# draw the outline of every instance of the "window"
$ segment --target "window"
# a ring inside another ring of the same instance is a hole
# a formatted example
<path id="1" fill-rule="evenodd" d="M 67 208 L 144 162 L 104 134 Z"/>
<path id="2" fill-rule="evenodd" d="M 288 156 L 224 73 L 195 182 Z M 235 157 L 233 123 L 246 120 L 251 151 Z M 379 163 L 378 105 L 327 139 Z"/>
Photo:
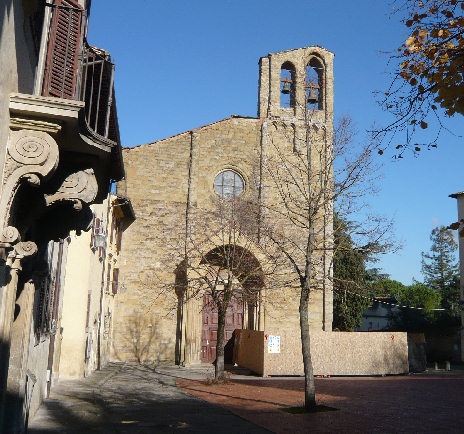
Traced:
<path id="1" fill-rule="evenodd" d="M 43 96 L 48 96 L 61 98 L 74 99 L 78 72 L 78 59 L 81 40 L 82 21 L 83 9 L 80 5 L 77 0 L 55 0 L 50 24 L 49 43 L 46 64 L 44 73 Z"/>
<path id="2" fill-rule="evenodd" d="M 113 271 L 112 290 L 112 294 L 115 295 L 117 294 L 118 290 L 118 284 L 119 272 L 119 268 L 114 268 Z"/>
<path id="3" fill-rule="evenodd" d="M 280 105 L 283 107 L 295 107 L 295 68 L 292 63 L 286 62 L 281 66 L 280 89 Z"/>
<path id="4" fill-rule="evenodd" d="M 234 171 L 230 170 L 225 170 L 217 175 L 214 182 L 214 189 L 217 194 L 222 197 L 226 199 L 232 199 L 242 194 L 244 189 L 244 182 L 242 178 L 239 174 Z"/>

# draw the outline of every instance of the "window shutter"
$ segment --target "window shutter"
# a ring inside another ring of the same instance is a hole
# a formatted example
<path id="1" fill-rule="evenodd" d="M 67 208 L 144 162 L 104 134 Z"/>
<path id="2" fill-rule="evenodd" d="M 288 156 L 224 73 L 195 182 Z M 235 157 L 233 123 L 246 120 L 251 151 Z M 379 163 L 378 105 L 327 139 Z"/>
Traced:
<path id="1" fill-rule="evenodd" d="M 121 223 L 118 218 L 118 220 L 116 226 L 116 249 L 117 253 L 119 253 L 121 249 L 122 237 L 122 232 Z"/>
<path id="2" fill-rule="evenodd" d="M 115 223 L 116 218 L 117 218 L 113 211 L 111 221 L 110 238 L 109 243 L 112 244 L 113 242 L 113 235 Z"/>
<path id="3" fill-rule="evenodd" d="M 91 291 L 89 291 L 88 294 L 87 306 L 86 321 L 86 328 L 90 327 L 89 326 L 90 321 L 90 317 L 91 299 Z"/>
<path id="4" fill-rule="evenodd" d="M 44 76 L 44 81 L 43 96 L 49 96 L 70 99 L 74 99 L 78 70 L 78 56 L 81 36 L 82 18 L 83 9 L 76 0 L 55 0 L 50 28 L 47 58 Z"/>
<path id="5" fill-rule="evenodd" d="M 93 219 L 91 233 L 91 237 L 90 246 L 92 249 L 95 245 L 95 233 L 96 217 L 94 213 L 93 215 Z"/>
<path id="6" fill-rule="evenodd" d="M 110 292 L 111 278 L 111 264 L 108 264 L 107 269 L 107 275 L 106 288 L 106 292 L 108 293 Z"/>
<path id="7" fill-rule="evenodd" d="M 116 295 L 118 291 L 118 282 L 119 272 L 119 268 L 114 268 L 113 271 L 112 291 L 112 295 Z"/>

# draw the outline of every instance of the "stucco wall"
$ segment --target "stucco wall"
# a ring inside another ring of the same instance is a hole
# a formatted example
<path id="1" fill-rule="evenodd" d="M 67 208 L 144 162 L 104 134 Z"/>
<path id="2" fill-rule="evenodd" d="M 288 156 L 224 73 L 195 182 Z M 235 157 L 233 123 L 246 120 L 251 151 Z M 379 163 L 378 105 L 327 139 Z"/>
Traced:
<path id="1" fill-rule="evenodd" d="M 107 224 L 108 198 L 101 204 L 91 205 L 96 218 L 101 220 L 101 230 L 107 234 L 107 247 L 102 257 L 97 247 L 91 248 L 91 230 L 78 235 L 74 232 L 71 233 L 66 268 L 66 277 L 63 288 L 62 321 L 63 337 L 61 347 L 59 374 L 61 378 L 78 378 L 89 374 L 97 368 L 98 360 L 98 342 L 99 322 L 101 316 L 101 348 L 100 353 L 102 366 L 108 361 L 112 343 L 112 325 L 114 298 L 119 296 L 112 295 L 111 284 L 113 277 L 113 269 L 118 267 L 118 257 L 115 245 L 117 237 L 108 235 L 113 227 L 111 221 L 115 208 L 110 208 L 109 219 Z M 108 282 L 108 267 L 111 263 L 110 282 Z M 90 300 L 87 325 L 87 313 L 89 294 Z"/>
<path id="2" fill-rule="evenodd" d="M 71 377 L 80 377 L 84 376 L 85 370 L 85 362 L 86 316 L 89 284 L 89 280 L 94 279 L 97 287 L 101 276 L 90 273 L 90 262 L 88 253 L 90 241 L 90 235 L 84 232 L 79 238 L 74 232 L 71 237 L 68 253 L 67 264 L 67 271 L 63 288 L 63 294 L 62 317 L 61 324 L 63 331 L 63 337 L 61 345 L 60 372 L 60 377 L 64 378 Z"/>
<path id="3" fill-rule="evenodd" d="M 399 374 L 408 372 L 408 352 L 407 333 L 401 332 L 388 333 L 384 332 L 331 332 L 311 331 L 311 351 L 314 375 L 372 375 Z M 263 375 L 304 375 L 299 331 L 291 330 L 269 330 L 262 332 L 244 330 L 240 333 L 245 336 L 240 342 L 240 346 L 237 351 L 239 364 Z M 268 342 L 269 336 L 280 336 L 280 353 L 268 353 Z M 260 346 L 256 343 L 262 340 L 264 351 L 263 366 L 259 366 Z"/>

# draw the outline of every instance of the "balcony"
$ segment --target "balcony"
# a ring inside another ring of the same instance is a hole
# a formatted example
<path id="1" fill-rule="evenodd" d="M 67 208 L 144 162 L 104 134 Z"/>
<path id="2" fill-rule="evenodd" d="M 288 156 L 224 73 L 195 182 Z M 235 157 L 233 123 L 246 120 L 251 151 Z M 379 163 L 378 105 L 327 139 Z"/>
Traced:
<path id="1" fill-rule="evenodd" d="M 105 147 L 120 146 L 120 141 L 113 83 L 115 65 L 111 60 L 110 54 L 106 51 L 92 46 L 87 43 L 84 33 L 87 26 L 87 12 L 74 0 L 58 0 L 51 7 L 50 22 L 47 41 L 46 58 L 42 82 L 42 96 L 81 101 L 85 103 L 84 113 L 79 115 L 80 128 L 83 135 Z"/>

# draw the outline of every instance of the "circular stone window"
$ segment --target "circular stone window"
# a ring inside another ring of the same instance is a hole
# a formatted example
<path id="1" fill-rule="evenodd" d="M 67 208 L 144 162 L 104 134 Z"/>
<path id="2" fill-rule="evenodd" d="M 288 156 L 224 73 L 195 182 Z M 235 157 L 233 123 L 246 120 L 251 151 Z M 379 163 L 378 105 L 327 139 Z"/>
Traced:
<path id="1" fill-rule="evenodd" d="M 225 170 L 217 175 L 214 182 L 214 189 L 217 194 L 222 197 L 226 199 L 231 199 L 238 196 L 242 194 L 244 189 L 244 183 L 243 179 L 239 174 L 234 171 L 230 170 Z"/>

